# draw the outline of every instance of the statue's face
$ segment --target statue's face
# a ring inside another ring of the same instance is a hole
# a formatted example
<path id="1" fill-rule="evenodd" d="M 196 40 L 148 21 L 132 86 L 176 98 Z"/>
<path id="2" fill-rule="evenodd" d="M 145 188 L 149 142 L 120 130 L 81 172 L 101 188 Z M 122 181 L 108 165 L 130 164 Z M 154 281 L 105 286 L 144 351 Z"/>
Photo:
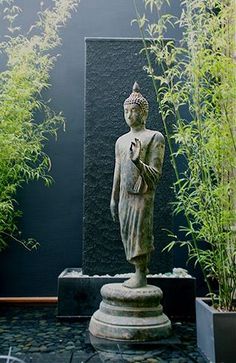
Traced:
<path id="1" fill-rule="evenodd" d="M 124 105 L 124 117 L 127 124 L 130 127 L 140 126 L 140 125 L 144 124 L 144 119 L 143 114 L 139 105 L 135 104 L 126 104 L 128 105 Z"/>

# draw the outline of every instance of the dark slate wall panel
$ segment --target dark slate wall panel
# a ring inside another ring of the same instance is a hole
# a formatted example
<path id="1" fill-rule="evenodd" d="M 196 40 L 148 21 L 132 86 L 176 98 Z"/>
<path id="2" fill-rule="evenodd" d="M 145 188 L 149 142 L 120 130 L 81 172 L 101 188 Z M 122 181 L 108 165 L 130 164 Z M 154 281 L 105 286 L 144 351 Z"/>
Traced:
<path id="1" fill-rule="evenodd" d="M 148 99 L 150 106 L 149 118 L 146 127 L 164 132 L 155 101 L 155 96 L 151 81 L 143 70 L 146 60 L 143 54 L 139 54 L 142 47 L 142 41 L 137 39 L 86 39 L 86 93 L 85 116 L 85 151 L 84 174 L 84 223 L 83 246 L 83 273 L 88 274 L 110 274 L 130 272 L 133 268 L 126 260 L 119 232 L 119 224 L 112 221 L 109 208 L 113 177 L 114 163 L 114 146 L 117 138 L 128 131 L 123 115 L 123 103 L 132 91 L 132 85 L 136 79 L 139 84 L 143 95 Z M 164 228 L 172 229 L 172 219 L 169 202 L 172 198 L 171 185 L 173 181 L 173 175 L 167 146 L 165 157 L 163 175 L 157 189 L 155 205 L 154 224 L 154 232 L 156 249 L 152 256 L 150 272 L 164 272 L 172 270 L 172 254 L 160 253 L 167 242 L 167 237 Z"/>

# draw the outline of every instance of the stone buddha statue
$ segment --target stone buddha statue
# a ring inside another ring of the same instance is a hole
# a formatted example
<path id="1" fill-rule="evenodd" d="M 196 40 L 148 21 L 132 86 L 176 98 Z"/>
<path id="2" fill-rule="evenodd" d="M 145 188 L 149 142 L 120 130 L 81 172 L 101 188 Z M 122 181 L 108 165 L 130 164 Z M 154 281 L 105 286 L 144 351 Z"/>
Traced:
<path id="1" fill-rule="evenodd" d="M 121 236 L 127 260 L 135 266 L 135 272 L 132 277 L 123 283 L 113 283 L 105 284 L 101 289 L 102 300 L 98 309 L 93 315 L 90 321 L 89 328 L 90 333 L 96 337 L 120 341 L 146 342 L 168 337 L 171 332 L 171 323 L 167 316 L 163 313 L 163 309 L 160 303 L 163 294 L 159 287 L 147 284 L 146 278 L 150 254 L 153 249 L 153 215 L 154 199 L 156 186 L 161 174 L 164 155 L 164 139 L 161 133 L 153 130 L 146 129 L 146 122 L 148 114 L 148 101 L 141 95 L 139 85 L 135 82 L 132 93 L 124 102 L 124 119 L 131 130 L 117 139 L 115 149 L 115 165 L 113 186 L 110 206 L 113 220 L 119 219 Z"/>
<path id="2" fill-rule="evenodd" d="M 130 131 L 118 138 L 115 147 L 115 166 L 112 193 L 110 207 L 113 220 L 119 219 L 121 236 L 125 251 L 127 261 L 135 266 L 135 274 L 129 279 L 122 284 L 129 288 L 136 288 L 145 287 L 147 284 L 146 276 L 148 271 L 148 264 L 151 252 L 154 248 L 153 241 L 153 214 L 155 191 L 157 184 L 162 172 L 165 144 L 163 135 L 158 131 L 146 129 L 146 123 L 149 106 L 147 101 L 140 92 L 139 86 L 135 81 L 131 95 L 124 102 L 124 117 Z"/>

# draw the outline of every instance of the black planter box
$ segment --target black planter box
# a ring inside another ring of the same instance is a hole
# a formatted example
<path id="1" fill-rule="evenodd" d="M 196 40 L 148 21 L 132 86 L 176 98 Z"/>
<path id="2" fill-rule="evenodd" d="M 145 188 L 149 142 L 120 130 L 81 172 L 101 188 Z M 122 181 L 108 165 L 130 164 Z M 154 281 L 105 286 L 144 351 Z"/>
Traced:
<path id="1" fill-rule="evenodd" d="M 101 300 L 100 289 L 104 284 L 122 282 L 128 277 L 91 276 L 93 277 L 80 275 L 80 276 L 70 276 L 66 275 L 72 271 L 81 272 L 81 269 L 75 268 L 67 268 L 58 276 L 58 318 L 69 318 L 90 317 L 99 307 Z M 154 277 L 148 277 L 148 284 L 154 285 L 160 287 L 163 292 L 163 298 L 162 303 L 165 314 L 167 314 L 170 319 L 178 320 L 191 320 L 195 319 L 195 299 L 196 293 L 195 278 Z"/>
<path id="2" fill-rule="evenodd" d="M 219 312 L 210 306 L 207 302 L 210 302 L 210 299 L 196 298 L 196 314 L 197 336 L 197 344 L 204 357 L 212 363 L 236 363 L 236 312 Z"/>

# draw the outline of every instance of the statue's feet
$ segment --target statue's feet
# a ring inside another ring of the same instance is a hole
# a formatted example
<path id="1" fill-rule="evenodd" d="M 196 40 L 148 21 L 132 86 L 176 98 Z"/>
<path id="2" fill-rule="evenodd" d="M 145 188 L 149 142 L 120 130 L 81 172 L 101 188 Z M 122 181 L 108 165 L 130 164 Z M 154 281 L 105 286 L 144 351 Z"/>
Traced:
<path id="1" fill-rule="evenodd" d="M 147 284 L 146 273 L 142 272 L 137 273 L 137 271 L 131 278 L 125 281 L 124 280 L 123 286 L 130 288 L 138 288 L 145 287 Z"/>

